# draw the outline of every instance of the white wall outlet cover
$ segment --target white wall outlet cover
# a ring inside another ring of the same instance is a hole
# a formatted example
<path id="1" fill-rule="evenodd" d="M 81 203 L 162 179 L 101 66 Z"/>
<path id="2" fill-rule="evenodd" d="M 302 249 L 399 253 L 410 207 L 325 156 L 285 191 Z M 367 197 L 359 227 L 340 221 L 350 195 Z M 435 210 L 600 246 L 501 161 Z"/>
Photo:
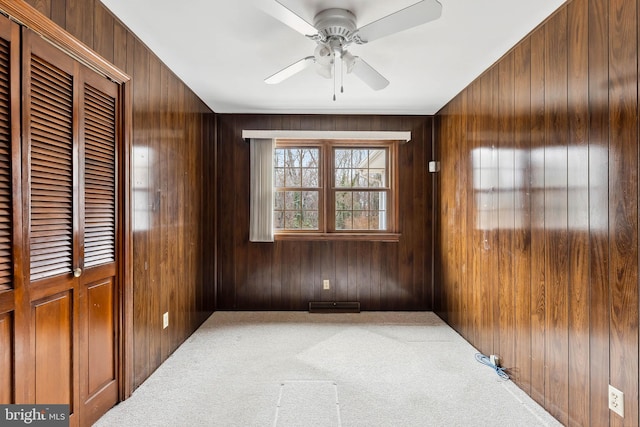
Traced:
<path id="1" fill-rule="evenodd" d="M 608 394 L 609 400 L 609 409 L 616 413 L 622 417 L 624 417 L 624 393 L 621 391 L 610 385 L 609 386 Z"/>

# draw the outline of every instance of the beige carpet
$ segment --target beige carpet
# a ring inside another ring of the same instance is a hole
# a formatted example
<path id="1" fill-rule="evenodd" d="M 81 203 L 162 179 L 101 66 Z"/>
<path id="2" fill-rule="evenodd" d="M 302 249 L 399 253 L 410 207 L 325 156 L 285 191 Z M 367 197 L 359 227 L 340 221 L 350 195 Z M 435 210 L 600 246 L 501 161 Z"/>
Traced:
<path id="1" fill-rule="evenodd" d="M 216 312 L 126 401 L 115 407 L 97 422 L 96 426 L 268 426 L 276 427 L 359 426 L 553 426 L 561 425 L 511 382 L 500 379 L 493 370 L 475 360 L 476 350 L 432 313 L 380 312 L 353 314 L 311 314 L 303 312 Z"/>

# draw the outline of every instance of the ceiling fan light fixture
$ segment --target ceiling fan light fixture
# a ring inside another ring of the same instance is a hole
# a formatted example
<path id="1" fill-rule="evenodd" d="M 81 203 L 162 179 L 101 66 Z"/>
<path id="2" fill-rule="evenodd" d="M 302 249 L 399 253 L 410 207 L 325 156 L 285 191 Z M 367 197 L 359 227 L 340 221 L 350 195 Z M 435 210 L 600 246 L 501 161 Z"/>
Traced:
<path id="1" fill-rule="evenodd" d="M 353 70 L 356 61 L 356 57 L 353 56 L 350 52 L 346 51 L 345 50 L 342 54 L 343 67 L 346 72 L 347 73 L 351 73 Z"/>
<path id="2" fill-rule="evenodd" d="M 333 51 L 331 46 L 327 43 L 318 43 L 315 49 L 314 54 L 317 63 L 322 65 L 329 66 L 333 63 Z"/>

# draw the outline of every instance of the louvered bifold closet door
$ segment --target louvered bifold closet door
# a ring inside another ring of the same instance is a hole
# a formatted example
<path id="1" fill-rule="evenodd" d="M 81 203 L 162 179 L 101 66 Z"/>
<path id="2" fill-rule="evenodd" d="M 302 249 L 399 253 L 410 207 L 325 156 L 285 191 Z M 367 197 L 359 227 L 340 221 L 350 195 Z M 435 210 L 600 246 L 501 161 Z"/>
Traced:
<path id="1" fill-rule="evenodd" d="M 20 113 L 19 72 L 20 50 L 19 27 L 4 16 L 0 16 L 0 404 L 14 403 L 19 397 L 15 385 L 18 381 L 15 372 L 20 369 L 22 358 L 18 357 L 22 335 L 21 323 L 15 321 L 22 313 L 19 309 L 21 301 L 20 294 L 23 288 L 15 273 L 22 267 L 21 262 L 22 245 L 21 235 L 22 231 L 20 186 Z"/>
<path id="2" fill-rule="evenodd" d="M 117 229 L 117 175 L 119 86 L 66 54 L 26 28 L 23 32 L 23 141 L 23 168 L 28 172 L 22 183 L 27 192 L 29 210 L 25 217 L 29 225 L 25 235 L 29 265 L 25 272 L 28 284 L 29 323 L 30 391 L 33 403 L 70 405 L 70 426 L 89 426 L 118 401 L 118 346 Z"/>
<path id="3" fill-rule="evenodd" d="M 89 426 L 118 401 L 117 373 L 118 369 L 117 346 L 117 305 L 116 270 L 117 250 L 116 238 L 117 228 L 117 172 L 116 163 L 118 120 L 118 85 L 87 69 L 83 69 L 80 84 L 79 152 L 83 161 L 80 166 L 81 208 L 82 225 L 80 235 L 83 251 L 83 271 L 78 283 L 78 295 L 79 317 L 83 319 L 79 329 L 80 337 L 80 424 Z"/>
<path id="4" fill-rule="evenodd" d="M 28 228 L 25 238 L 29 263 L 25 275 L 28 284 L 29 322 L 29 343 L 28 364 L 29 403 L 69 404 L 71 425 L 77 425 L 78 392 L 78 305 L 77 280 L 72 272 L 81 265 L 78 189 L 78 154 L 77 84 L 79 67 L 76 61 L 31 31 L 24 28 L 22 61 L 23 83 L 23 167 L 26 172 L 23 176 L 23 186 L 27 192 L 28 210 L 25 218 Z"/>

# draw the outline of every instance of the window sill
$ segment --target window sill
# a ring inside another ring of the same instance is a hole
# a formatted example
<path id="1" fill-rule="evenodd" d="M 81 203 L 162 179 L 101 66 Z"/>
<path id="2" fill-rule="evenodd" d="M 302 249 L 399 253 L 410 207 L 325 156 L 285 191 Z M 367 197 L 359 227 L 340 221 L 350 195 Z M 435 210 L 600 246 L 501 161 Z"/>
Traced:
<path id="1" fill-rule="evenodd" d="M 400 240 L 401 234 L 397 233 L 281 233 L 275 234 L 274 239 L 277 241 L 357 241 L 380 242 L 397 242 Z"/>

